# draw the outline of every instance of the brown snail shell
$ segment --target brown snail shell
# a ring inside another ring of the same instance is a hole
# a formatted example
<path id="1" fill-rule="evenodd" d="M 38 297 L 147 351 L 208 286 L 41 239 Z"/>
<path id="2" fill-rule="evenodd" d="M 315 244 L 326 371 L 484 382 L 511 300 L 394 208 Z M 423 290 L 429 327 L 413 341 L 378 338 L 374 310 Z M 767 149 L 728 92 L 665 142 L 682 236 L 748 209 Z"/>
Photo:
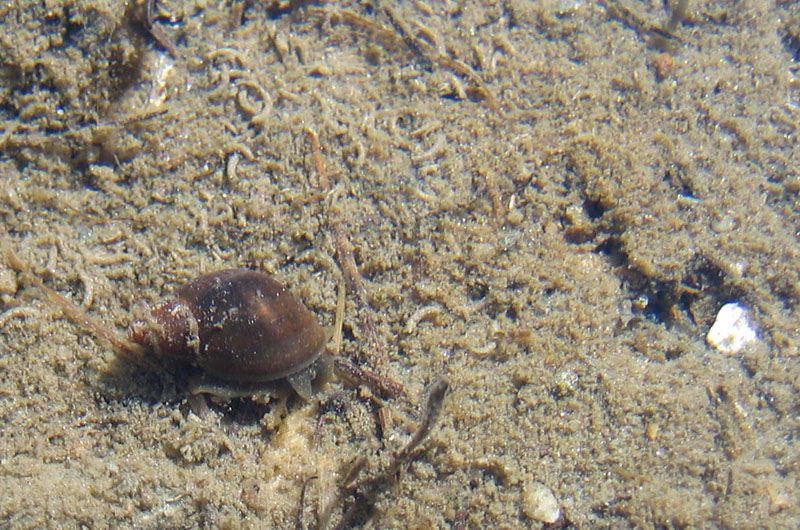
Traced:
<path id="1" fill-rule="evenodd" d="M 154 304 L 131 327 L 130 340 L 158 354 L 196 365 L 213 378 L 232 384 L 264 383 L 286 378 L 304 399 L 310 396 L 310 382 L 316 375 L 308 370 L 320 357 L 327 341 L 327 334 L 310 311 L 282 285 L 266 274 L 249 270 L 232 269 L 203 275 L 177 290 L 173 295 Z"/>

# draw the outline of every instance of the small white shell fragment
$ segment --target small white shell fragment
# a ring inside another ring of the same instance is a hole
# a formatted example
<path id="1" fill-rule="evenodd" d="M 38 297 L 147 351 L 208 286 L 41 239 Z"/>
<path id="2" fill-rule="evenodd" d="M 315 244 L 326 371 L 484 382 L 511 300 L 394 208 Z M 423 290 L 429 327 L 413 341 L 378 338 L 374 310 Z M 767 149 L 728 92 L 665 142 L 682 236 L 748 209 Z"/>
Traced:
<path id="1" fill-rule="evenodd" d="M 171 75 L 174 65 L 166 53 L 160 53 L 156 58 L 150 71 L 154 72 L 148 102 L 149 107 L 158 109 L 165 101 L 168 95 L 165 89 L 168 79 Z"/>
<path id="2" fill-rule="evenodd" d="M 11 295 L 15 294 L 18 288 L 17 274 L 9 268 L 0 268 L 0 295 Z"/>
<path id="3" fill-rule="evenodd" d="M 737 303 L 728 303 L 721 308 L 706 337 L 708 344 L 720 351 L 729 354 L 734 354 L 739 352 L 749 344 L 756 342 L 758 336 L 756 331 L 751 324 L 747 308 Z"/>
<path id="4" fill-rule="evenodd" d="M 522 507 L 526 516 L 535 520 L 550 524 L 555 522 L 561 517 L 561 512 L 558 501 L 552 491 L 544 484 L 537 482 L 531 482 L 525 486 L 523 492 Z"/>

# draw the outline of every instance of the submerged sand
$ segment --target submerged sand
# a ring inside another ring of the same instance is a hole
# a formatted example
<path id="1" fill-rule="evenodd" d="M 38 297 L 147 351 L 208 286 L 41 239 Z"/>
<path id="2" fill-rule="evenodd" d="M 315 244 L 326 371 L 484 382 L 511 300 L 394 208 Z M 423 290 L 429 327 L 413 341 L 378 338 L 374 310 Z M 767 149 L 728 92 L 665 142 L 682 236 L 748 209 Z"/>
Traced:
<path id="1" fill-rule="evenodd" d="M 589 527 L 800 527 L 799 343 L 800 9 L 792 2 L 602 2 L 564 1 L 332 3 L 293 8 L 289 3 L 158 1 L 153 25 L 176 46 L 172 54 L 147 33 L 143 7 L 103 1 L 22 2 L 0 6 L 0 223 L 5 241 L 47 285 L 120 334 L 130 323 L 134 303 L 158 299 L 199 274 L 234 267 L 266 271 L 290 287 L 326 325 L 333 322 L 343 273 L 332 226 L 341 222 L 366 288 L 367 310 L 351 287 L 348 292 L 341 355 L 380 370 L 404 386 L 403 396 L 370 399 L 371 391 L 337 380 L 309 404 L 291 395 L 200 404 L 187 396 L 187 370 L 169 362 L 159 374 L 140 368 L 72 322 L 7 262 L 0 264 L 0 526 L 7 528 L 314 528 L 328 510 L 333 528 L 358 492 L 362 508 L 350 523 L 371 528 L 538 528 L 535 491 L 552 492 L 562 516 L 555 525 Z M 711 348 L 704 339 L 721 305 L 735 301 L 748 308 L 760 339 L 734 355 Z M 420 448 L 391 480 L 368 483 L 387 469 L 421 422 L 427 387 L 443 376 L 451 383 L 439 420 Z M 318 172 L 308 131 L 318 134 L 330 190 Z M 363 314 L 373 314 L 378 340 L 370 340 Z M 244 6 L 241 25 L 231 13 Z"/>

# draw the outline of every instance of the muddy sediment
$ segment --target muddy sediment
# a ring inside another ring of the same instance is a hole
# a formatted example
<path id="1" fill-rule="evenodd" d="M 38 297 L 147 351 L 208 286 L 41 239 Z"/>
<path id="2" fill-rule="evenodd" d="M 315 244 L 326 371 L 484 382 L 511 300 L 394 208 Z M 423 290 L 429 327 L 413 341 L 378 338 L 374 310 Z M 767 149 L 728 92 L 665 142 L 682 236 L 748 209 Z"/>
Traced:
<path id="1" fill-rule="evenodd" d="M 798 527 L 798 358 L 800 135 L 800 11 L 791 3 L 596 3 L 548 2 L 339 4 L 157 2 L 151 21 L 144 4 L 96 1 L 22 2 L 0 8 L 0 223 L 3 241 L 50 287 L 120 334 L 131 324 L 133 305 L 162 297 L 200 274 L 234 266 L 267 272 L 289 287 L 328 326 L 335 318 L 338 288 L 348 285 L 341 354 L 404 385 L 401 397 L 382 396 L 340 378 L 309 404 L 286 392 L 268 399 L 198 402 L 186 394 L 191 371 L 170 362 L 157 374 L 119 358 L 110 347 L 71 321 L 6 260 L 0 268 L 0 526 L 15 528 L 196 528 L 314 528 L 322 516 L 333 527 L 356 501 L 352 524 L 389 528 L 530 528 L 554 496 L 563 523 L 583 527 Z M 760 338 L 738 353 L 723 353 L 704 339 L 720 308 L 731 301 L 746 306 Z M 450 384 L 437 422 L 400 471 L 384 477 L 425 418 L 426 389 L 444 376 Z M 365 288 L 366 307 L 346 276 L 334 225 L 344 230 Z M 318 135 L 326 174 L 320 174 L 308 131 Z"/>

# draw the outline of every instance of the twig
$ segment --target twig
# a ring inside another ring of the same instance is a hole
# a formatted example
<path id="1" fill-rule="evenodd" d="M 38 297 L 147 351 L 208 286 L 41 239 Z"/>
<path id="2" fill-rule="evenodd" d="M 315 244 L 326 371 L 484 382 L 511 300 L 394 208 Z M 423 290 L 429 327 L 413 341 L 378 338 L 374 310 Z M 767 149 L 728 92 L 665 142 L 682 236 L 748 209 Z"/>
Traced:
<path id="1" fill-rule="evenodd" d="M 243 21 L 243 17 L 245 6 L 244 0 L 233 0 L 231 4 L 230 9 L 228 23 L 228 32 L 232 32 L 242 26 Z"/>
<path id="2" fill-rule="evenodd" d="M 354 382 L 365 384 L 376 394 L 394 397 L 398 396 L 402 393 L 403 389 L 402 385 L 390 378 L 382 376 L 365 368 L 360 367 L 345 357 L 337 356 L 334 360 L 334 366 L 338 374 Z"/>
<path id="3" fill-rule="evenodd" d="M 363 29 L 371 33 L 374 38 L 390 46 L 406 46 L 426 69 L 432 69 L 431 65 L 450 70 L 474 83 L 483 93 L 485 104 L 503 120 L 507 120 L 508 116 L 500 106 L 498 101 L 489 87 L 472 67 L 461 61 L 432 48 L 430 44 L 412 35 L 407 27 L 389 7 L 384 7 L 383 10 L 394 28 L 390 29 L 369 19 L 346 10 L 340 11 L 335 14 L 345 23 Z M 309 15 L 325 17 L 328 12 L 323 8 L 308 8 Z"/>
<path id="4" fill-rule="evenodd" d="M 443 378 L 438 380 L 432 385 L 421 423 L 408 444 L 395 455 L 390 465 L 379 475 L 355 486 L 348 486 L 347 482 L 342 482 L 342 490 L 339 498 L 344 498 L 351 493 L 355 493 L 355 500 L 345 511 L 335 530 L 342 530 L 349 527 L 355 516 L 360 512 L 371 510 L 380 494 L 393 486 L 396 483 L 399 471 L 412 460 L 416 450 L 428 435 L 435 424 L 441 412 L 443 401 L 449 386 L 448 381 Z M 352 469 L 347 475 L 348 482 L 355 479 Z M 358 467 L 357 472 L 363 468 L 363 464 Z"/>
<path id="5" fill-rule="evenodd" d="M 303 481 L 301 492 L 300 500 L 300 504 L 296 526 L 296 530 L 304 530 L 306 527 L 304 519 L 304 511 L 306 503 L 306 496 L 308 485 L 312 480 L 315 480 L 319 477 L 313 476 Z"/>
<path id="6" fill-rule="evenodd" d="M 126 340 L 111 330 L 99 323 L 65 297 L 47 286 L 43 282 L 31 269 L 29 265 L 20 258 L 13 250 L 10 243 L 5 237 L 1 240 L 9 264 L 43 292 L 52 303 L 60 308 L 65 317 L 82 328 L 94 334 L 97 338 L 110 344 L 119 355 L 137 364 L 153 371 L 157 371 L 157 367 L 144 359 L 144 347 Z"/>
<path id="7" fill-rule="evenodd" d="M 436 381 L 431 388 L 422 422 L 409 443 L 397 454 L 395 462 L 394 471 L 395 471 L 408 460 L 412 453 L 429 434 L 431 429 L 440 415 L 443 401 L 450 382 L 443 378 Z"/>
<path id="8" fill-rule="evenodd" d="M 144 21 L 146 28 L 155 40 L 164 48 L 176 59 L 182 59 L 183 56 L 164 31 L 155 25 L 155 0 L 147 0 L 145 6 L 145 19 Z"/>
<path id="9" fill-rule="evenodd" d="M 391 380 L 386 373 L 388 370 L 389 358 L 378 333 L 372 309 L 369 305 L 366 287 L 356 265 L 353 248 L 348 239 L 342 221 L 338 219 L 334 219 L 329 207 L 327 213 L 329 226 L 333 235 L 334 242 L 337 252 L 339 264 L 342 270 L 348 289 L 356 295 L 358 306 L 358 315 L 359 325 L 364 331 L 371 349 L 376 355 L 371 359 L 379 373 L 375 374 L 369 374 L 366 378 L 390 395 L 399 395 L 402 391 L 402 385 L 398 382 Z M 312 129 L 306 129 L 311 143 L 321 190 L 327 195 L 331 190 L 331 184 L 326 171 L 317 134 Z M 350 363 L 344 368 L 354 377 L 364 377 L 368 371 L 362 368 L 353 369 L 354 365 Z M 341 363 L 339 358 L 336 363 L 340 365 L 348 363 Z"/>
<path id="10" fill-rule="evenodd" d="M 406 45 L 419 60 L 424 68 L 431 71 L 433 67 L 432 63 L 420 48 L 416 40 L 411 34 L 407 26 L 396 15 L 392 8 L 388 6 L 383 6 L 383 10 L 393 27 L 400 35 L 403 41 Z"/>

